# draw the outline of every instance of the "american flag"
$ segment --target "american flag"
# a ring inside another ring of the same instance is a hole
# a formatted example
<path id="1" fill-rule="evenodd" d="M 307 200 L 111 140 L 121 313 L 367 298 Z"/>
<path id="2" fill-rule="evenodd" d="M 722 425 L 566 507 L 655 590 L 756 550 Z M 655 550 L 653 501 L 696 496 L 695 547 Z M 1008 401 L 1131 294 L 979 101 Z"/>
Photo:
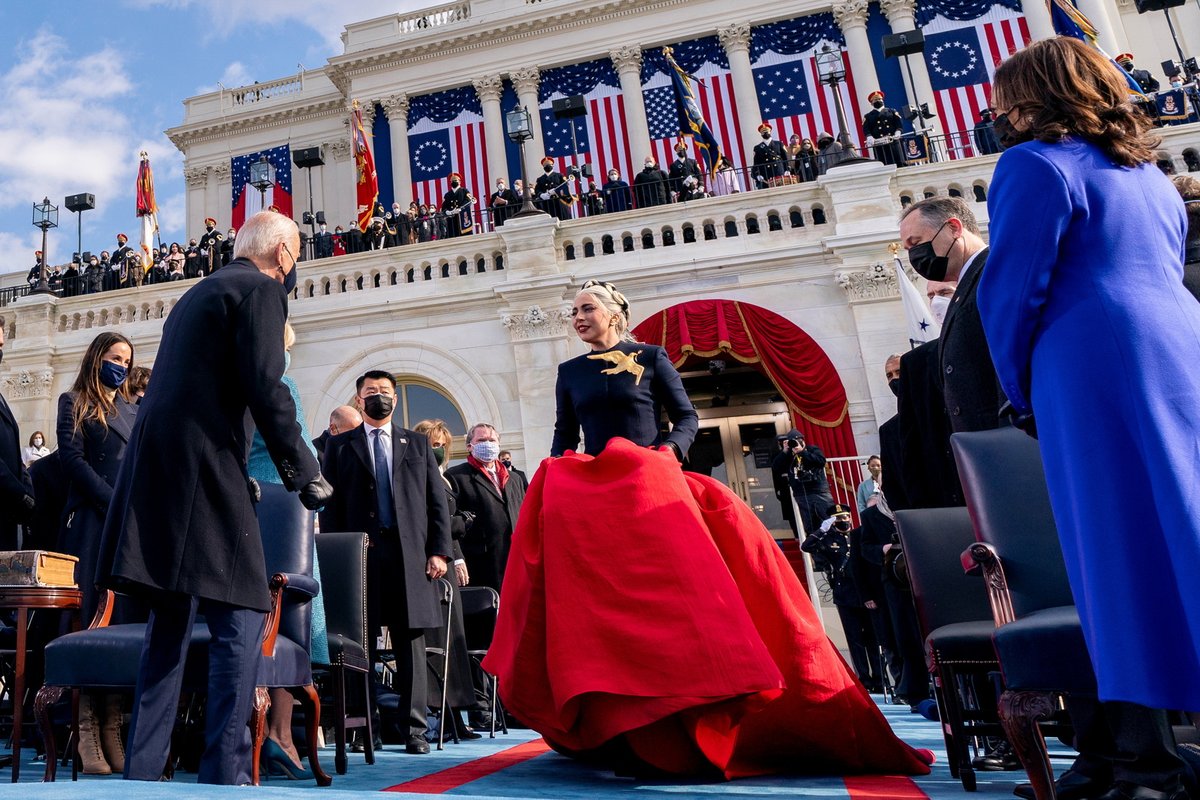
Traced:
<path id="1" fill-rule="evenodd" d="M 937 112 L 950 136 L 950 158 L 974 156 L 974 143 L 970 132 L 979 118 L 979 111 L 990 105 L 991 83 L 996 65 L 1031 41 L 1025 16 L 1001 6 L 995 6 L 984 15 L 965 24 L 939 16 L 925 28 L 925 55 Z"/>
<path id="2" fill-rule="evenodd" d="M 832 87 L 821 82 L 816 62 L 817 51 L 813 49 L 803 54 L 781 55 L 771 51 L 766 52 L 752 65 L 760 109 L 764 120 L 772 125 L 774 138 L 786 144 L 793 133 L 816 142 L 819 132 L 838 134 L 837 112 Z M 838 85 L 850 139 L 860 146 L 863 140 L 862 117 L 853 75 L 844 50 L 838 45 L 834 51 L 842 56 L 847 78 Z"/>
<path id="3" fill-rule="evenodd" d="M 672 45 L 674 59 L 681 67 L 696 79 L 693 83 L 702 114 L 728 159 L 737 167 L 745 166 L 747 161 L 738 119 L 732 77 L 723 48 L 715 36 Z M 678 110 L 675 103 L 668 65 L 660 50 L 647 50 L 644 55 L 642 81 L 650 138 L 650 149 L 664 170 L 673 159 L 674 144 L 679 134 Z M 689 156 L 702 163 L 699 152 L 689 141 Z"/>
<path id="4" fill-rule="evenodd" d="M 274 205 L 285 216 L 292 217 L 292 168 L 289 144 L 265 150 L 233 157 L 231 161 L 232 203 L 232 227 L 239 230 L 247 218 L 264 209 Z M 274 184 L 265 191 L 265 200 L 259 190 L 250 185 L 250 166 L 264 156 L 275 169 Z"/>
<path id="5" fill-rule="evenodd" d="M 412 182 L 412 199 L 419 203 L 440 206 L 443 196 L 449 189 L 450 175 L 457 172 L 462 178 L 464 187 L 476 198 L 486 197 L 490 189 L 490 176 L 488 168 L 482 112 L 474 87 L 462 87 L 430 95 L 424 95 L 414 99 L 410 105 L 408 137 Z M 403 198 L 396 198 L 401 206 L 405 205 Z"/>

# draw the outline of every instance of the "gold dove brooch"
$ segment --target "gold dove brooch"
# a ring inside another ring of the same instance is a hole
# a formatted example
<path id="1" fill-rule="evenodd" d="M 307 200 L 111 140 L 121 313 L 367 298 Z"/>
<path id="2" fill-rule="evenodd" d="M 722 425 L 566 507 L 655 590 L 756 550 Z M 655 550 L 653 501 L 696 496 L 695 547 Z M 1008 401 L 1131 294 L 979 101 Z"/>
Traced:
<path id="1" fill-rule="evenodd" d="M 627 372 L 635 376 L 635 385 L 640 385 L 640 381 L 645 371 L 645 367 L 637 363 L 637 358 L 643 351 L 635 351 L 627 354 L 617 350 L 586 356 L 590 360 L 597 360 L 611 362 L 614 366 L 601 370 L 601 374 L 614 375 Z"/>

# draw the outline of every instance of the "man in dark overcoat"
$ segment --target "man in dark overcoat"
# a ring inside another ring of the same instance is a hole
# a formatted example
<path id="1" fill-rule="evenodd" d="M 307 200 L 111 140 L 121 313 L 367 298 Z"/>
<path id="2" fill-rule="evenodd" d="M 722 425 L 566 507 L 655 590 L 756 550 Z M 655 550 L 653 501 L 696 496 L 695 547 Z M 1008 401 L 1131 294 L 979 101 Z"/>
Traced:
<path id="1" fill-rule="evenodd" d="M 247 725 L 255 690 L 265 612 L 271 608 L 264 555 L 246 463 L 253 429 L 259 430 L 286 486 L 309 508 L 320 507 L 330 491 L 301 435 L 295 405 L 281 380 L 284 370 L 283 331 L 300 239 L 294 222 L 278 213 L 259 212 L 239 232 L 234 262 L 184 293 L 165 323 L 152 383 L 143 399 L 114 488 L 106 522 L 97 578 L 102 584 L 141 595 L 152 609 L 144 643 L 127 750 L 125 778 L 158 781 L 166 766 L 191 632 L 197 610 L 204 614 L 211 634 L 205 743 L 197 778 L 202 783 L 245 784 L 250 781 L 251 740 Z"/>
<path id="2" fill-rule="evenodd" d="M 430 752 L 424 737 L 427 727 L 427 681 L 424 629 L 441 627 L 443 617 L 438 594 L 431 582 L 445 575 L 452 552 L 451 529 L 445 485 L 428 438 L 392 422 L 396 399 L 396 379 L 386 371 L 368 371 L 356 381 L 357 401 L 363 413 L 363 425 L 328 440 L 322 464 L 336 494 L 321 514 L 321 531 L 365 531 L 369 537 L 368 564 L 368 624 L 371 631 L 387 625 L 396 659 L 397 674 L 394 686 L 401 696 L 401 707 L 410 710 L 406 751 L 417 755 Z"/>
<path id="3" fill-rule="evenodd" d="M 34 507 L 34 490 L 21 456 L 22 445 L 18 425 L 6 400 L 0 394 L 0 550 L 15 550 L 17 546 L 17 524 L 30 516 Z M 3 359 L 4 331 L 0 326 L 0 363 Z"/>
<path id="4" fill-rule="evenodd" d="M 499 435 L 493 425 L 478 422 L 467 433 L 468 460 L 447 470 L 446 477 L 454 486 L 457 509 L 471 512 L 474 516 L 460 540 L 472 583 L 501 590 L 512 535 L 525 494 L 525 484 L 500 462 Z"/>

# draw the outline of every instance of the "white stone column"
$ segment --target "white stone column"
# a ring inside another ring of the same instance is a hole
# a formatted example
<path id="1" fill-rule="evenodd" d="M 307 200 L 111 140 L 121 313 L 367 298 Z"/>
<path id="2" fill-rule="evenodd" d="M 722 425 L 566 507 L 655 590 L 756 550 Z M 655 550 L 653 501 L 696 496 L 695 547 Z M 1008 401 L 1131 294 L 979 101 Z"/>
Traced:
<path id="1" fill-rule="evenodd" d="M 202 221 L 206 215 L 205 210 L 205 191 L 207 184 L 208 167 L 188 166 L 183 171 L 186 187 L 185 241 L 193 232 L 203 229 Z"/>
<path id="2" fill-rule="evenodd" d="M 227 159 L 215 165 L 212 169 L 215 187 L 213 196 L 207 197 L 211 210 L 203 216 L 213 216 L 217 221 L 217 231 L 224 231 L 228 229 L 232 216 L 232 165 Z"/>
<path id="3" fill-rule="evenodd" d="M 399 93 L 383 98 L 381 104 L 389 122 L 390 132 L 390 151 L 392 163 L 392 179 L 395 202 L 399 203 L 402 209 L 407 209 L 409 203 L 412 199 L 412 188 L 411 169 L 407 129 L 409 98 L 405 93 Z"/>
<path id="4" fill-rule="evenodd" d="M 349 120 L 346 121 L 346 137 L 328 144 L 327 151 L 332 159 L 332 164 L 327 163 L 323 169 L 323 176 L 329 181 L 325 185 L 332 195 L 332 216 L 327 206 L 327 219 L 331 220 L 333 226 L 341 225 L 346 229 L 357 220 L 356 166 L 353 157 L 353 149 L 350 137 Z M 328 206 L 330 200 L 327 195 L 326 200 Z M 327 177 L 324 171 L 329 170 Z"/>
<path id="5" fill-rule="evenodd" d="M 853 115 L 856 102 L 865 103 L 866 95 L 880 88 L 866 27 L 868 15 L 868 0 L 846 0 L 839 5 L 833 6 L 832 10 L 835 20 L 845 36 L 847 51 L 856 86 L 863 97 L 850 99 L 851 107 L 848 112 Z"/>
<path id="6" fill-rule="evenodd" d="M 1115 8 L 1110 12 L 1109 8 L 1110 4 L 1109 0 L 1078 0 L 1079 9 L 1093 24 L 1097 30 L 1099 46 L 1111 56 L 1115 56 L 1126 50 L 1127 42 L 1123 27 L 1118 27 L 1120 23 L 1120 17 Z"/>
<path id="7" fill-rule="evenodd" d="M 643 55 L 640 46 L 630 45 L 609 52 L 610 58 L 617 72 L 621 87 L 625 111 L 626 135 L 630 145 L 631 170 L 636 170 L 650 152 L 649 135 L 641 78 L 641 70 Z M 622 176 L 630 180 L 633 176 Z"/>
<path id="8" fill-rule="evenodd" d="M 1050 13 L 1045 0 L 1021 0 L 1022 13 L 1025 15 L 1030 32 L 1032 41 L 1048 38 L 1052 38 L 1056 35 L 1053 26 Z M 1109 53 L 1114 56 L 1118 53 Z"/>
<path id="9" fill-rule="evenodd" d="M 909 97 L 910 102 L 916 105 L 916 101 L 929 104 L 930 111 L 936 111 L 935 99 L 928 73 L 927 65 L 923 54 L 914 54 L 907 57 L 909 64 L 903 64 L 904 56 L 897 57 L 902 61 L 899 65 Z M 899 33 L 917 29 L 915 18 L 915 0 L 880 0 L 881 8 L 887 18 L 893 33 Z M 931 120 L 927 120 L 927 131 L 933 135 L 943 134 L 947 131 L 943 120 L 939 116 Z M 910 67 L 912 76 L 912 86 L 909 80 L 909 71 Z"/>
<path id="10" fill-rule="evenodd" d="M 738 23 L 718 29 L 718 36 L 721 44 L 725 50 L 729 60 L 737 106 L 738 120 L 744 150 L 748 158 L 759 138 L 757 129 L 762 121 L 758 96 L 754 81 L 749 54 L 751 39 L 751 31 L 749 23 Z"/>
<path id="11" fill-rule="evenodd" d="M 541 174 L 540 161 L 544 154 L 544 144 L 540 121 L 538 90 L 540 79 L 540 73 L 536 65 L 515 71 L 510 74 L 519 101 L 529 112 L 533 137 L 524 143 L 524 159 L 526 172 L 531 182 L 536 180 L 537 176 Z"/>
<path id="12" fill-rule="evenodd" d="M 489 172 L 493 182 L 499 177 L 505 177 L 510 185 L 517 176 L 508 176 L 505 143 L 505 123 L 501 107 L 501 99 L 503 88 L 502 77 L 498 74 L 480 77 L 472 82 L 480 100 L 484 122 L 485 143 Z M 492 191 L 492 186 L 467 187 L 476 197 L 486 199 Z M 477 207 L 482 209 L 486 203 L 482 202 Z"/>

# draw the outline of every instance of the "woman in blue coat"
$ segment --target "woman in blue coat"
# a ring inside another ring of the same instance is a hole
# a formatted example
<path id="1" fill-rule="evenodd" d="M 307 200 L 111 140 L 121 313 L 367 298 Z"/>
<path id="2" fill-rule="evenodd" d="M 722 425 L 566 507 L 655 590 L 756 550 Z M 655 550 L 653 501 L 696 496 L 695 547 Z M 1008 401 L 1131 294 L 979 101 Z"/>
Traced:
<path id="1" fill-rule="evenodd" d="M 1001 383 L 1016 413 L 1035 420 L 1050 497 L 1101 700 L 1130 702 L 1153 708 L 1200 710 L 1200 585 L 1195 576 L 1200 557 L 1200 368 L 1200 303 L 1183 287 L 1184 208 L 1170 181 L 1154 166 L 1154 139 L 1146 135 L 1147 123 L 1131 106 L 1125 80 L 1102 55 L 1075 39 L 1042 40 L 1014 55 L 997 70 L 993 90 L 997 133 L 1007 148 L 997 164 L 989 199 L 991 252 L 978 287 L 978 307 Z"/>

